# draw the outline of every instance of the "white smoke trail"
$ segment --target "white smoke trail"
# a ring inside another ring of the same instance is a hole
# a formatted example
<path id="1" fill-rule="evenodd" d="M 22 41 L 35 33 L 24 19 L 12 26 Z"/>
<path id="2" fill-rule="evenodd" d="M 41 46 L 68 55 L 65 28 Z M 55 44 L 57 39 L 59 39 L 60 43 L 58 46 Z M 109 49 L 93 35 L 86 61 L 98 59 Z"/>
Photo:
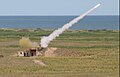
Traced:
<path id="1" fill-rule="evenodd" d="M 47 37 L 45 36 L 41 38 L 41 44 L 40 42 L 41 46 L 41 47 L 46 48 L 50 42 L 61 34 L 66 30 L 70 28 L 72 25 L 76 23 L 81 19 L 94 10 L 101 5 L 99 4 L 98 4 L 95 6 L 94 7 L 83 14 L 74 19 L 68 23 L 66 24 L 61 28 L 59 28 L 52 33 L 48 36 Z"/>

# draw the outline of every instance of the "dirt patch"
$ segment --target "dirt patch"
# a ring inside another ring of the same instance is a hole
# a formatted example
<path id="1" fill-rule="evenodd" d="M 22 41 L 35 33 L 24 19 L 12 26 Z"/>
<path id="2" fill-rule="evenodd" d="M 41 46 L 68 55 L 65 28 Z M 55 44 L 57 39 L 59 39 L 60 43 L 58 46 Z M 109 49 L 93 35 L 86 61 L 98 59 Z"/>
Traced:
<path id="1" fill-rule="evenodd" d="M 75 50 L 69 49 L 63 48 L 65 49 L 60 48 L 55 51 L 56 56 L 62 57 L 63 56 L 69 57 L 67 56 L 72 57 L 80 57 L 82 56 L 80 55 L 84 53 L 76 51 Z"/>
<path id="2" fill-rule="evenodd" d="M 58 48 L 54 48 L 50 47 L 52 48 L 47 48 L 44 54 L 45 57 L 55 57 L 56 56 L 55 52 L 57 49 Z"/>
<path id="3" fill-rule="evenodd" d="M 39 60 L 33 60 L 33 62 L 42 66 L 47 66 L 45 63 Z"/>
<path id="4" fill-rule="evenodd" d="M 64 49 L 60 48 L 56 48 L 50 47 L 52 48 L 47 48 L 44 53 L 44 56 L 47 57 L 60 57 L 64 56 L 69 57 L 91 57 L 95 54 L 91 53 L 80 52 L 79 48 L 78 50 L 70 49 L 62 48 Z"/>

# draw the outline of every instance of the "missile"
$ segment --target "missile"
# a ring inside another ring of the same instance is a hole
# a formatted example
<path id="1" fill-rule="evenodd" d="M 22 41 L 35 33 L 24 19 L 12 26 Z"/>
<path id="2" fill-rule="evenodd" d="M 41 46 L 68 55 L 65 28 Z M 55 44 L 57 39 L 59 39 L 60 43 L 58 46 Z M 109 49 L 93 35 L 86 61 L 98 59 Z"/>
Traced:
<path id="1" fill-rule="evenodd" d="M 79 16 L 75 18 L 71 21 L 68 23 L 62 26 L 64 27 L 60 28 L 59 28 L 51 33 L 50 35 L 46 37 L 42 37 L 41 39 L 41 43 L 40 44 L 42 48 L 46 48 L 50 42 L 60 35 L 61 34 L 66 30 L 69 29 L 69 28 L 80 20 L 91 12 L 100 6 L 100 4 L 98 4 L 86 12 Z"/>
<path id="2" fill-rule="evenodd" d="M 74 24 L 78 22 L 78 21 L 84 17 L 97 8 L 102 4 L 98 4 L 86 12 L 76 18 L 71 21 L 70 20 L 70 24 Z"/>
<path id="3" fill-rule="evenodd" d="M 82 15 L 79 16 L 82 16 L 84 17 L 85 16 L 97 8 L 102 4 L 98 4 L 91 9 L 86 12 Z"/>

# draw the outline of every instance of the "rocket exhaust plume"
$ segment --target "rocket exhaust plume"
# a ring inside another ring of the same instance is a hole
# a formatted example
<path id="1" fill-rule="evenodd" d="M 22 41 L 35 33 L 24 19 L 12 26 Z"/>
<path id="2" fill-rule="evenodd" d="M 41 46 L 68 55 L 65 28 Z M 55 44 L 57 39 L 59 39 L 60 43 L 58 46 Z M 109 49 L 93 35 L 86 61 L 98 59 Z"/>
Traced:
<path id="1" fill-rule="evenodd" d="M 27 48 L 35 47 L 39 46 L 36 42 L 32 42 L 29 38 L 23 37 L 22 36 L 22 40 L 21 38 L 19 42 L 20 46 Z"/>
<path id="2" fill-rule="evenodd" d="M 101 5 L 99 4 L 98 4 L 95 6 L 94 7 L 83 14 L 74 19 L 68 23 L 63 26 L 62 28 L 58 28 L 58 29 L 54 31 L 48 36 L 47 37 L 45 36 L 41 38 L 41 44 L 40 42 L 41 46 L 41 47 L 46 48 L 50 42 L 61 34 L 66 30 L 70 28 L 72 25 L 76 23 L 81 19 L 87 15 Z"/>

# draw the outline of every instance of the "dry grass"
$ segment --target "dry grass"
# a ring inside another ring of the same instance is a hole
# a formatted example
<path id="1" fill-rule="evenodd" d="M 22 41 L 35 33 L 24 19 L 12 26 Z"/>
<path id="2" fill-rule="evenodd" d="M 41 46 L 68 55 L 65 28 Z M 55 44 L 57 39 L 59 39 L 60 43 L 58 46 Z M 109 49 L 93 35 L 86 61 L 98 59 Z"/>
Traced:
<path id="1" fill-rule="evenodd" d="M 119 39 L 118 35 L 118 31 L 95 31 L 91 32 L 83 31 L 84 32 L 76 31 L 67 31 L 58 38 L 51 43 L 49 47 L 57 47 L 58 49 L 54 52 L 56 56 L 54 57 L 31 57 L 33 58 L 25 57 L 17 57 L 12 55 L 14 55 L 19 51 L 24 50 L 24 48 L 19 47 L 18 42 L 22 35 L 23 36 L 29 36 L 32 41 L 39 41 L 39 36 L 46 35 L 47 35 L 52 31 L 46 31 L 30 32 L 26 32 L 6 31 L 1 31 L 0 29 L 0 55 L 2 55 L 5 57 L 0 57 L 0 77 L 62 77 L 88 77 L 118 77 L 119 73 L 119 46 L 118 39 Z M 46 64 L 47 66 L 45 67 L 34 63 L 33 60 L 39 60 Z"/>

